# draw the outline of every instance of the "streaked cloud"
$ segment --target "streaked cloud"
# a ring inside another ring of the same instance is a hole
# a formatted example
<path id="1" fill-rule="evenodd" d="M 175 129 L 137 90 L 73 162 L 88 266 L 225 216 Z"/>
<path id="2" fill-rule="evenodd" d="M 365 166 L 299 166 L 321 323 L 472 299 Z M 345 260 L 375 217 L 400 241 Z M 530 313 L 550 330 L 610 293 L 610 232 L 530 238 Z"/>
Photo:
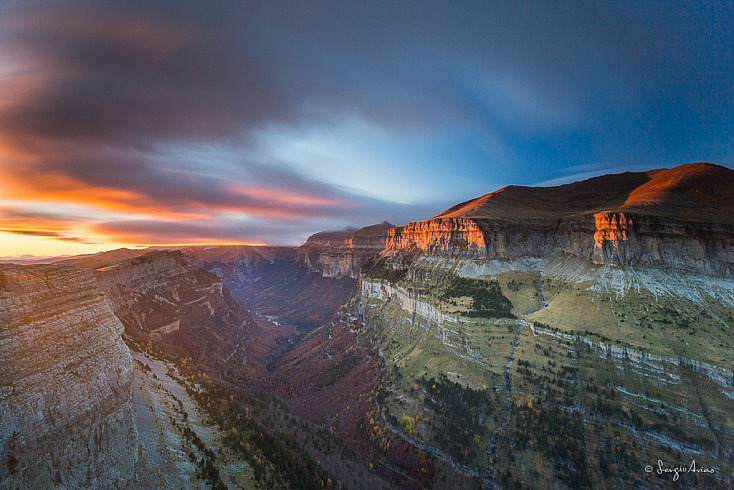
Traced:
<path id="1" fill-rule="evenodd" d="M 430 216 L 455 203 L 508 184 L 558 183 L 610 171 L 670 166 L 691 160 L 733 165 L 734 86 L 734 10 L 729 3 L 663 5 L 626 2 L 531 3 L 317 2 L 202 2 L 8 1 L 0 4 L 0 198 L 9 204 L 0 224 L 7 236 L 139 244 L 203 241 L 296 243 L 315 230 L 389 220 L 398 223 Z M 52 214 L 60 205 L 78 209 L 64 220 L 31 218 L 30 208 Z"/>

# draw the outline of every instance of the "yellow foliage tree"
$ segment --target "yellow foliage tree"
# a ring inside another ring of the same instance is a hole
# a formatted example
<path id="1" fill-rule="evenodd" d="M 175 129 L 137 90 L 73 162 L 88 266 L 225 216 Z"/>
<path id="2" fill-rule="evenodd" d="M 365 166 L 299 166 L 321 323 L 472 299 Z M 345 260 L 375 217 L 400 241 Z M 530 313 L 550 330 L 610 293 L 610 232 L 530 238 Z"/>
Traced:
<path id="1" fill-rule="evenodd" d="M 415 419 L 411 417 L 405 415 L 400 419 L 400 424 L 404 432 L 408 434 L 408 435 L 412 435 L 415 422 Z"/>

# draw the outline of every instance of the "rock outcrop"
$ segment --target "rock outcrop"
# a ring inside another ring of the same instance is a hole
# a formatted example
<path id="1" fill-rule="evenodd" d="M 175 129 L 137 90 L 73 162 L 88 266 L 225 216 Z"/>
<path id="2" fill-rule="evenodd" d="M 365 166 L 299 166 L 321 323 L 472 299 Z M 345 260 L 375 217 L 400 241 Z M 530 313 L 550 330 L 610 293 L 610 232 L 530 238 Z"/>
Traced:
<path id="1" fill-rule="evenodd" d="M 257 325 L 250 313 L 234 301 L 220 278 L 193 265 L 179 251 L 157 251 L 95 269 L 95 275 L 100 288 L 105 292 L 113 310 L 124 326 L 126 335 L 140 342 L 151 342 L 155 349 L 180 357 L 191 357 L 222 372 L 241 373 L 249 369 L 256 369 L 260 363 L 249 362 L 253 353 L 244 345 Z"/>
<path id="2" fill-rule="evenodd" d="M 369 226 L 357 230 L 349 229 L 338 232 L 321 232 L 313 235 L 298 249 L 298 259 L 307 265 L 309 269 L 321 273 L 323 277 L 329 277 L 338 278 L 343 277 L 358 278 L 361 266 L 376 254 L 385 248 L 389 230 L 395 226 L 387 222 Z"/>
<path id="3" fill-rule="evenodd" d="M 732 278 L 734 266 L 734 206 L 726 191 L 734 184 L 734 171 L 708 164 L 687 164 L 673 169 L 605 176 L 578 183 L 549 188 L 529 188 L 512 186 L 456 206 L 433 218 L 388 230 L 385 254 L 414 247 L 429 255 L 478 259 L 512 259 L 526 256 L 541 257 L 561 252 L 581 256 L 595 263 L 617 266 L 643 266 L 672 268 L 683 271 Z"/>
<path id="4" fill-rule="evenodd" d="M 404 226 L 394 228 L 388 231 L 386 250 L 403 250 L 415 246 L 429 255 L 446 255 L 459 254 L 468 258 L 487 258 L 487 247 L 484 233 L 477 220 L 462 218 L 437 218 L 428 220 L 410 223 Z M 504 250 L 504 244 L 501 239 L 498 243 L 502 243 L 501 249 Z"/>
<path id="5" fill-rule="evenodd" d="M 128 486 L 133 478 L 137 454 L 137 435 L 131 398 L 133 363 L 129 350 L 120 337 L 124 327 L 115 316 L 91 273 L 73 266 L 47 265 L 37 266 L 0 265 L 0 420 L 0 488 L 44 488 L 57 485 L 69 488 L 115 488 Z"/>

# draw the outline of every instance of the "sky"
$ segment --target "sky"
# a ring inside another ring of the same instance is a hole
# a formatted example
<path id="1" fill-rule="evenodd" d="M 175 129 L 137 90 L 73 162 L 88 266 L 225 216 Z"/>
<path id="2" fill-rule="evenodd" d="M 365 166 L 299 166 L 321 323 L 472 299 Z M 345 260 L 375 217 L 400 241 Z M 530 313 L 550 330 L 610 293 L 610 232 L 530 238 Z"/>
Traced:
<path id="1" fill-rule="evenodd" d="M 219 243 L 296 245 L 316 231 L 388 221 L 397 224 L 430 217 L 455 204 L 509 185 L 556 185 L 607 173 L 670 167 L 699 160 L 734 168 L 734 4 L 728 1 L 684 2 L 580 2 L 272 1 L 164 2 L 0 1 L 0 257 L 85 253 L 125 246 Z"/>

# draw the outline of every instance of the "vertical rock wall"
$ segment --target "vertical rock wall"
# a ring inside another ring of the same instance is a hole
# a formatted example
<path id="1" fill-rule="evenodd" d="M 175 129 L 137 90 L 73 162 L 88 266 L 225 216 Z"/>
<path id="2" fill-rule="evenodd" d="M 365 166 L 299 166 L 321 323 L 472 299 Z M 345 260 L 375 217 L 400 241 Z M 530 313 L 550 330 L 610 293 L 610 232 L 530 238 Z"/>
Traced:
<path id="1" fill-rule="evenodd" d="M 120 337 L 124 327 L 115 316 L 91 273 L 72 266 L 32 266 L 0 265 L 0 487 L 19 488 L 46 488 L 56 486 L 71 488 L 117 488 L 129 486 L 133 478 L 137 452 L 137 439 L 131 395 L 133 363 L 129 350 Z"/>
<path id="2" fill-rule="evenodd" d="M 358 279 L 361 267 L 376 254 L 385 249 L 388 233 L 395 227 L 387 221 L 380 224 L 368 226 L 356 231 L 345 230 L 340 232 L 323 232 L 312 235 L 298 250 L 297 259 L 305 264 L 310 270 L 321 273 L 323 277 L 334 278 L 348 277 Z"/>
<path id="3" fill-rule="evenodd" d="M 623 212 L 603 212 L 553 219 L 538 219 L 514 220 L 479 218 L 450 218 L 440 217 L 412 223 L 389 230 L 385 254 L 416 247 L 427 255 L 471 259 L 508 259 L 549 256 L 561 252 L 580 256 L 598 264 L 621 266 L 642 266 L 665 267 L 714 276 L 731 277 L 734 264 L 734 230 L 727 226 L 710 223 L 678 220 L 659 216 Z"/>

